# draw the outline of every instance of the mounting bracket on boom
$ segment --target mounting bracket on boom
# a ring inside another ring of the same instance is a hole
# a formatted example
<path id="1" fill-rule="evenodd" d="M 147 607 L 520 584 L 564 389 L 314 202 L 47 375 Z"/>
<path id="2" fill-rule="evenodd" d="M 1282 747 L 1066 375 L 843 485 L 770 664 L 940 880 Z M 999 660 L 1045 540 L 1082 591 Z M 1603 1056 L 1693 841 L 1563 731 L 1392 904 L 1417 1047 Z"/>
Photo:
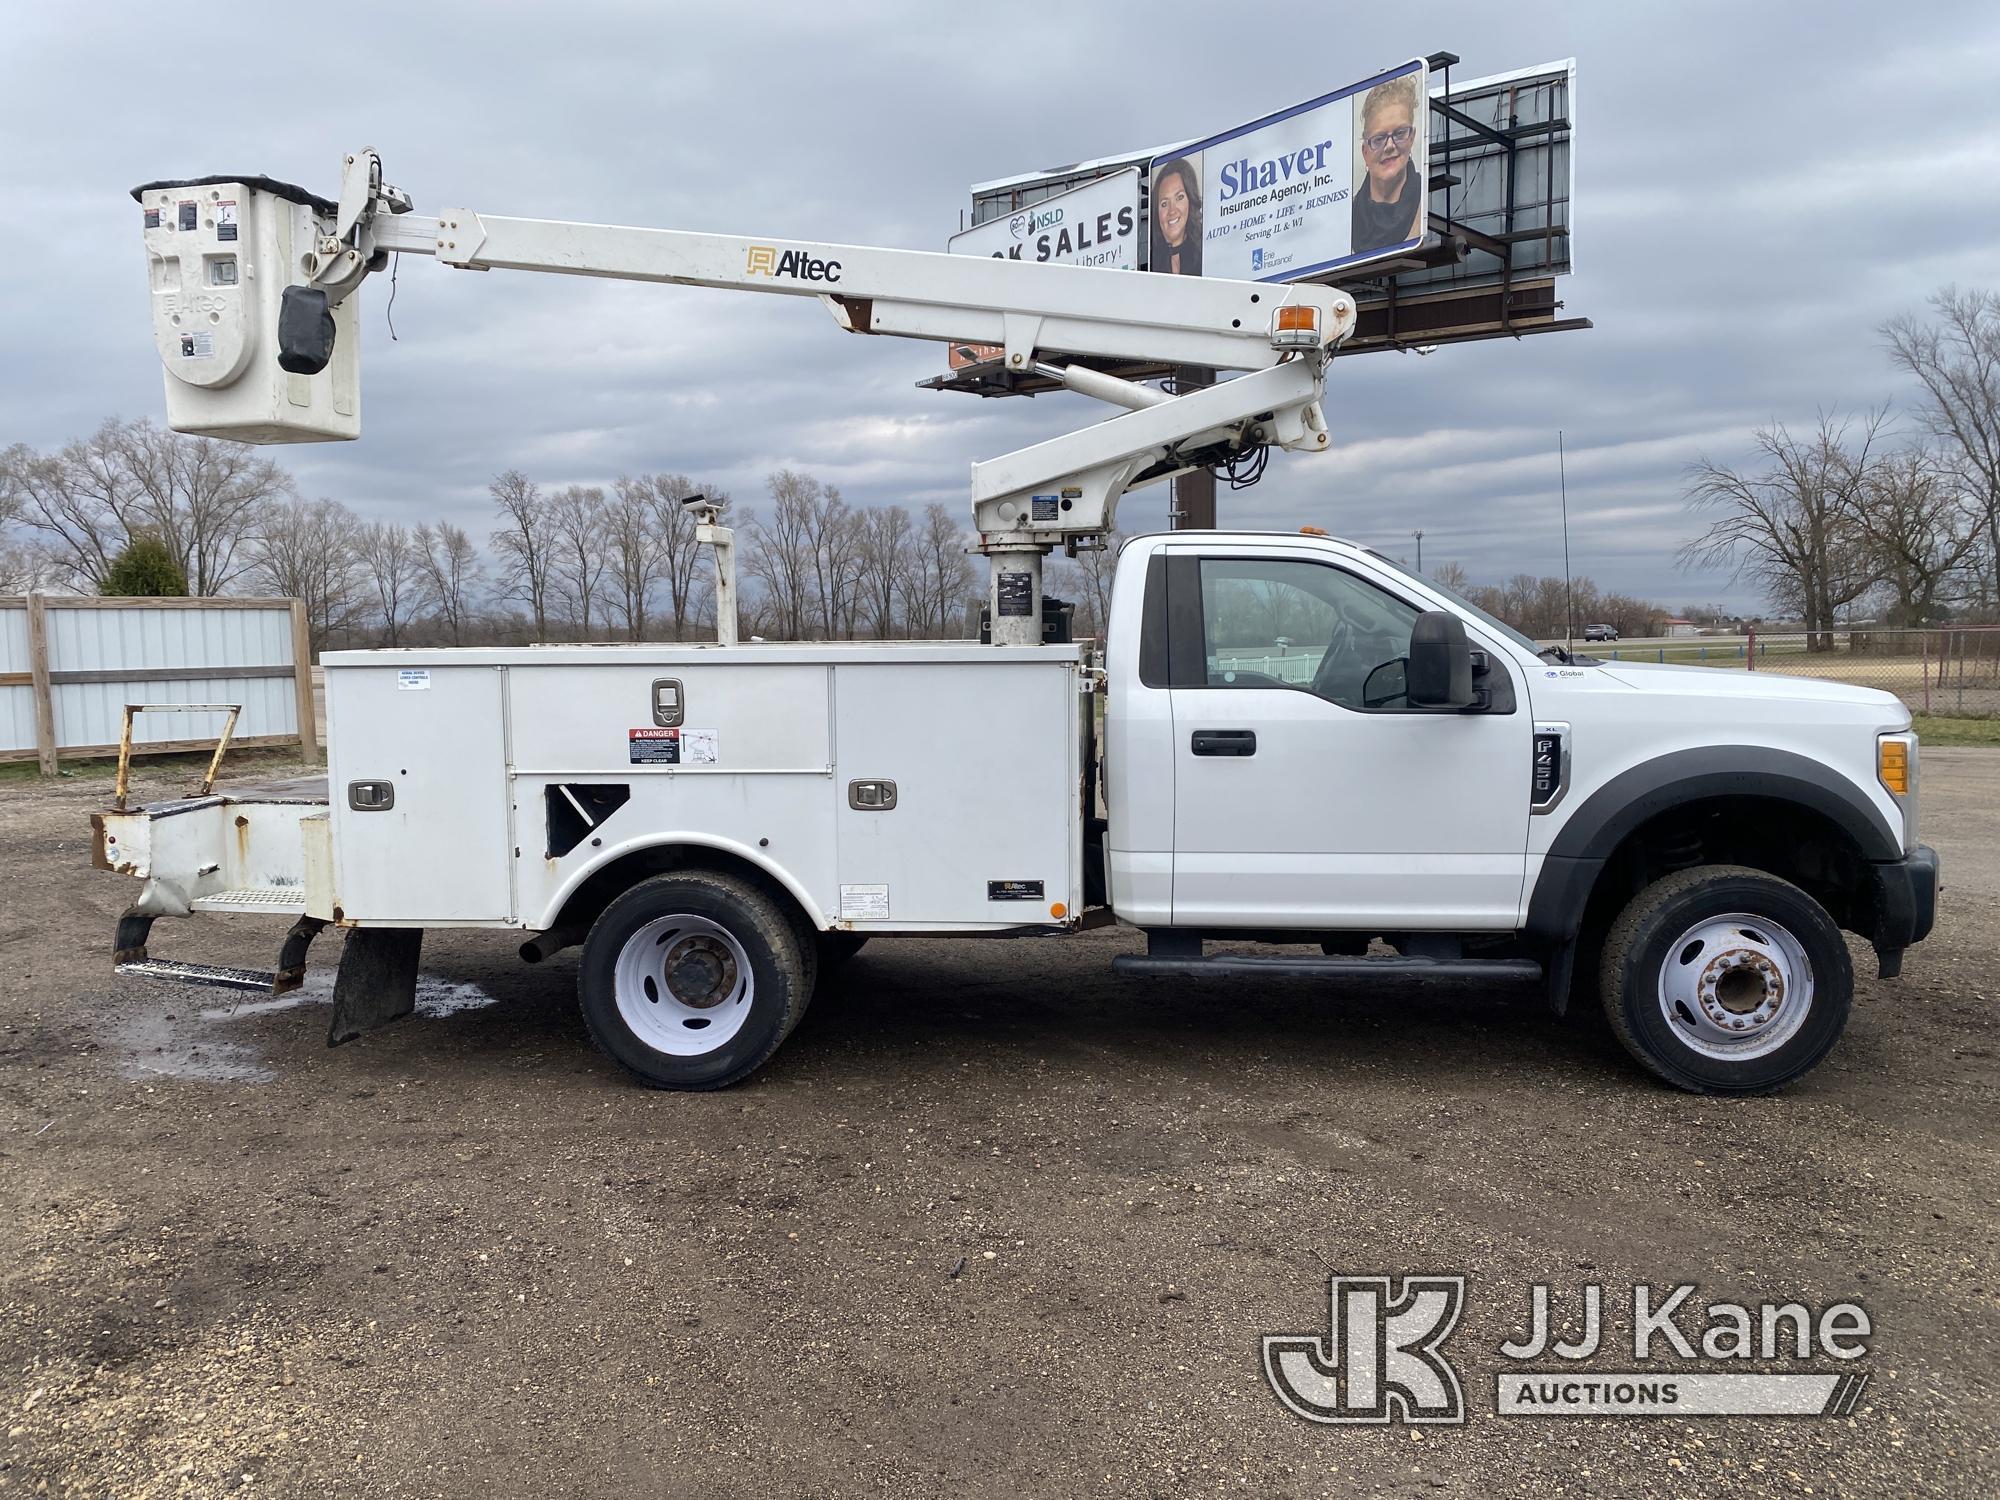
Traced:
<path id="1" fill-rule="evenodd" d="M 357 290 L 394 253 L 427 255 L 464 270 L 513 269 L 817 297 L 848 332 L 1001 346 L 1007 369 L 1040 374 L 1124 410 L 1109 420 L 972 467 L 972 501 L 981 550 L 993 558 L 992 637 L 996 644 L 1039 643 L 1041 558 L 1108 533 L 1125 490 L 1265 446 L 1316 453 L 1331 446 L 1321 402 L 1327 361 L 1356 325 L 1353 299 L 1332 287 L 1235 282 L 946 254 L 493 216 L 458 208 L 420 216 L 408 195 L 384 182 L 379 154 L 369 148 L 346 157 L 337 203 L 263 177 L 215 178 L 151 183 L 133 193 L 145 209 L 156 341 L 165 365 L 169 421 L 178 430 L 266 443 L 359 436 Z M 1144 361 L 1250 372 L 1177 396 L 1072 363 L 1089 359 Z"/>

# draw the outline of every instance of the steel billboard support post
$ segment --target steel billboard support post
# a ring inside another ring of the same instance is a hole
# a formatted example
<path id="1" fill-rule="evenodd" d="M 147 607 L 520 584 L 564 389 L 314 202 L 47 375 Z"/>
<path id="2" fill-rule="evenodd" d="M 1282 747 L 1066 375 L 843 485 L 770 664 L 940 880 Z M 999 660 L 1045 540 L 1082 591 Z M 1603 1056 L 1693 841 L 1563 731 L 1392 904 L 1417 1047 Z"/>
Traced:
<path id="1" fill-rule="evenodd" d="M 1177 475 L 1172 482 L 1175 513 L 1173 529 L 1211 530 L 1217 528 L 1217 496 L 1215 475 L 1212 469 L 1204 467 Z M 1208 388 L 1215 383 L 1215 369 L 1198 366 L 1181 366 L 1176 370 L 1175 387 L 1179 392 Z"/>

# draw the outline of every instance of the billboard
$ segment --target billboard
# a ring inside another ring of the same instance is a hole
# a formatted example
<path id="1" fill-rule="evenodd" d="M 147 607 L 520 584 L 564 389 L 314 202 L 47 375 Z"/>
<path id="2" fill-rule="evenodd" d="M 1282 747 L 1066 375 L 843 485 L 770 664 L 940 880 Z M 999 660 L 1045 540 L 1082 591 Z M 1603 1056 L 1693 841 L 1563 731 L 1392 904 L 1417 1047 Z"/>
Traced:
<path id="1" fill-rule="evenodd" d="M 1131 270 L 1140 269 L 1139 171 L 1130 168 L 1047 198 L 953 236 L 947 246 L 952 253 Z"/>
<path id="2" fill-rule="evenodd" d="M 1150 162 L 1149 267 L 1155 272 L 1289 283 L 1419 248 L 1427 231 L 1429 114 L 1426 63 L 1418 58 L 1348 87 L 1158 157 Z"/>

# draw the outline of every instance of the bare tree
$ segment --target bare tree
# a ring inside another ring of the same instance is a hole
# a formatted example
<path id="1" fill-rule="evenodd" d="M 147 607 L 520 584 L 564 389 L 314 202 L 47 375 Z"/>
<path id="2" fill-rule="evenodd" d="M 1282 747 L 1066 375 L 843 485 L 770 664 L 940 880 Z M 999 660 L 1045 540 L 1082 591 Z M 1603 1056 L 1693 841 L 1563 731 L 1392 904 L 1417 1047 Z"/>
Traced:
<path id="1" fill-rule="evenodd" d="M 649 606 L 664 565 L 664 549 L 654 506 L 655 493 L 650 475 L 635 480 L 620 476 L 603 508 L 603 527 L 611 583 L 615 591 L 613 605 L 625 624 L 630 641 L 645 639 Z"/>
<path id="2" fill-rule="evenodd" d="M 462 645 L 465 631 L 475 612 L 475 591 L 484 567 L 466 530 L 442 520 L 435 527 L 420 524 L 411 535 L 419 571 L 421 602 L 432 609 L 445 626 L 453 646 Z"/>
<path id="3" fill-rule="evenodd" d="M 1704 534 L 1681 549 L 1682 564 L 1725 564 L 1758 580 L 1776 605 L 1799 615 L 1809 633 L 1809 650 L 1828 650 L 1839 612 L 1867 593 L 1881 574 L 1861 518 L 1885 411 L 1877 410 L 1856 422 L 1823 413 L 1812 433 L 1796 438 L 1782 423 L 1759 429 L 1753 441 L 1768 463 L 1760 472 L 1746 474 L 1702 457 L 1688 468 L 1690 507 L 1717 513 Z"/>
<path id="4" fill-rule="evenodd" d="M 1454 561 L 1448 561 L 1431 568 L 1427 575 L 1431 581 L 1453 592 L 1462 593 L 1469 585 L 1468 575 L 1462 565 Z"/>
<path id="5" fill-rule="evenodd" d="M 601 487 L 570 485 L 550 498 L 548 505 L 551 543 L 550 581 L 553 593 L 568 610 L 583 639 L 591 638 L 593 613 L 604 584 L 608 558 L 605 542 L 605 497 Z"/>
<path id="6" fill-rule="evenodd" d="M 357 606 L 358 570 L 355 549 L 362 524 L 346 507 L 327 497 L 312 501 L 273 501 L 265 507 L 247 544 L 252 580 L 273 594 L 299 598 L 303 603 L 314 648 L 324 647 L 333 633 L 350 627 Z"/>
<path id="7" fill-rule="evenodd" d="M 111 562 L 135 535 L 145 530 L 135 487 L 125 469 L 119 445 L 120 424 L 114 419 L 106 421 L 91 437 L 73 441 L 57 453 L 45 455 L 17 443 L 0 456 L 0 488 L 10 494 L 20 523 L 47 538 L 71 580 L 94 593 L 109 571 Z"/>
<path id="8" fill-rule="evenodd" d="M 861 565 L 862 518 L 845 503 L 837 487 L 824 486 L 813 502 L 810 515 L 812 571 L 819 629 L 824 639 L 844 639 L 853 636 Z"/>
<path id="9" fill-rule="evenodd" d="M 1926 393 L 1921 418 L 1929 432 L 1952 448 L 1981 514 L 1991 575 L 1987 601 L 2000 606 L 2000 294 L 1945 287 L 1930 298 L 1933 320 L 1926 324 L 1904 314 L 1883 327 L 1893 362 L 1918 380 Z"/>
<path id="10" fill-rule="evenodd" d="M 498 474 L 488 489 L 504 523 L 492 533 L 491 541 L 500 563 L 499 590 L 502 596 L 527 606 L 537 641 L 547 640 L 551 569 L 555 545 L 548 503 L 537 485 L 517 469 Z"/>
<path id="11" fill-rule="evenodd" d="M 1961 467 L 1923 450 L 1907 450 L 1886 455 L 1870 472 L 1858 516 L 1889 598 L 1890 623 L 1912 627 L 1935 621 L 1942 605 L 1975 557 L 1981 538 L 1981 505 L 1965 492 Z"/>
<path id="12" fill-rule="evenodd" d="M 1102 639 L 1107 633 L 1112 585 L 1119 553 L 1125 537 L 1114 529 L 1105 535 L 1101 548 L 1080 551 L 1076 557 L 1081 588 L 1084 619 L 1081 623 L 1083 633 Z"/>
<path id="13" fill-rule="evenodd" d="M 893 505 L 862 512 L 857 546 L 860 566 L 856 594 L 871 637 L 882 640 L 891 639 L 898 633 L 898 606 L 906 589 L 912 556 L 913 530 L 910 514 L 903 506 Z"/>
<path id="14" fill-rule="evenodd" d="M 934 501 L 926 507 L 922 524 L 916 531 L 911 585 L 906 606 L 912 637 L 939 639 L 952 629 L 973 587 L 973 568 L 966 554 L 966 539 L 951 512 Z"/>
<path id="15" fill-rule="evenodd" d="M 174 433 L 143 420 L 122 425 L 118 434 L 118 451 L 152 529 L 168 545 L 185 572 L 192 594 L 209 595 L 221 592 L 249 566 L 242 547 L 267 502 L 296 497 L 290 475 L 252 445 Z"/>
<path id="16" fill-rule="evenodd" d="M 362 526 L 355 537 L 355 554 L 364 582 L 373 592 L 385 645 L 394 647 L 400 644 L 401 632 L 422 597 L 423 566 L 407 529 L 398 522 L 378 522 Z"/>
<path id="17" fill-rule="evenodd" d="M 768 613 L 768 631 L 788 641 L 804 639 L 813 614 L 817 516 L 824 495 L 817 479 L 785 469 L 770 475 L 766 483 L 774 503 L 770 525 L 755 516 L 747 518 L 746 530 L 749 544 L 744 562 L 746 572 L 762 585 L 762 606 Z"/>

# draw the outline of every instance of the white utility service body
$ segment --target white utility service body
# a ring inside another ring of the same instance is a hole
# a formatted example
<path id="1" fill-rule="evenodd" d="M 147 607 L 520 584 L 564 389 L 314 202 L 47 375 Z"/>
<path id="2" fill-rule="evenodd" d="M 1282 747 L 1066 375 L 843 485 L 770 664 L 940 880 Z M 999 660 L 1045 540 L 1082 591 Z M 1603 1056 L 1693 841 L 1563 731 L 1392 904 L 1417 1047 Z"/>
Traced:
<path id="1" fill-rule="evenodd" d="M 1552 1005 L 1595 999 L 1634 1058 L 1677 1087 L 1729 1094 L 1775 1089 L 1813 1068 L 1842 1033 L 1854 985 L 1843 929 L 1868 939 L 1887 978 L 1934 924 L 1939 864 L 1918 838 L 1919 749 L 1904 705 L 1883 692 L 1773 674 L 1600 663 L 1530 641 L 1432 581 L 1324 533 L 1179 532 L 1129 541 L 1117 562 L 1100 674 L 1041 599 L 1042 557 L 1105 544 L 1125 490 L 1200 467 L 1252 482 L 1272 450 L 1323 455 L 1332 445 L 1322 399 L 1332 357 L 1357 324 L 1353 298 L 1337 290 L 482 215 L 466 209 L 419 217 L 368 150 L 347 157 L 338 203 L 259 177 L 180 179 L 139 188 L 169 416 L 175 428 L 264 443 L 359 434 L 356 290 L 394 254 L 428 255 L 459 269 L 544 271 L 818 297 L 848 332 L 1001 344 L 1006 374 L 1108 402 L 1119 415 L 972 467 L 972 502 L 995 645 L 648 645 L 328 654 L 330 789 L 239 790 L 95 816 L 97 863 L 145 881 L 113 944 L 121 972 L 283 991 L 301 982 L 308 945 L 328 925 L 345 929 L 330 1041 L 410 1013 L 424 929 L 521 928 L 528 960 L 579 945 L 578 998 L 594 1039 L 648 1084 L 699 1089 L 733 1084 L 767 1061 L 796 1023 L 824 971 L 879 934 L 1053 935 L 1115 919 L 1145 931 L 1146 951 L 1115 955 L 1115 971 L 1257 983 L 1280 976 L 1541 981 Z M 285 912 L 294 923 L 269 974 L 151 958 L 145 944 L 154 919 L 212 910 Z M 1100 367 L 1128 359 L 1246 371 L 1209 387 L 1146 388 Z M 729 530 L 699 501 L 698 533 L 718 547 L 718 598 L 733 599 Z"/>
<path id="2" fill-rule="evenodd" d="M 986 932 L 1061 925 L 1083 909 L 1081 804 L 1087 683 L 1077 645 L 997 650 L 971 643 L 868 645 L 615 646 L 331 652 L 325 656 L 331 786 L 384 782 L 395 790 L 388 807 L 353 806 L 343 793 L 331 811 L 332 889 L 312 904 L 346 922 L 402 927 L 497 926 L 550 930 L 588 876 L 652 849 L 709 849 L 765 872 L 788 892 L 815 928 L 863 933 Z M 1004 805 L 989 794 L 1002 781 L 1014 796 Z"/>

